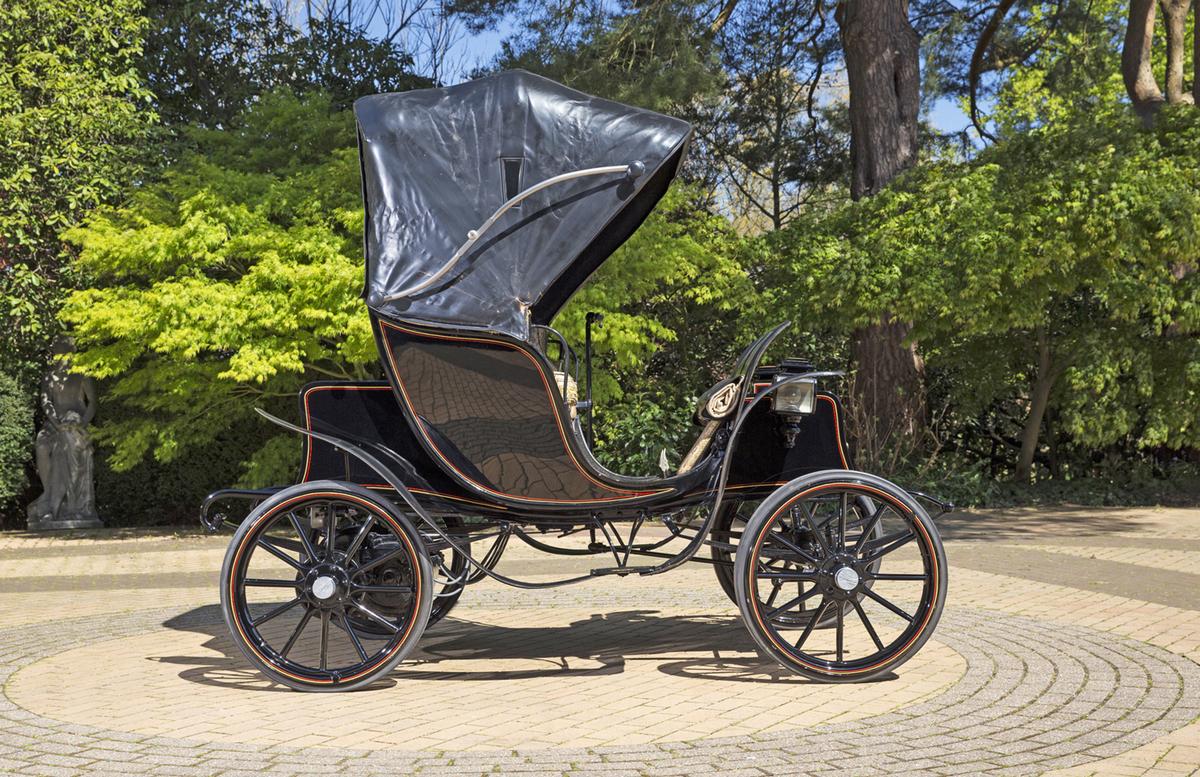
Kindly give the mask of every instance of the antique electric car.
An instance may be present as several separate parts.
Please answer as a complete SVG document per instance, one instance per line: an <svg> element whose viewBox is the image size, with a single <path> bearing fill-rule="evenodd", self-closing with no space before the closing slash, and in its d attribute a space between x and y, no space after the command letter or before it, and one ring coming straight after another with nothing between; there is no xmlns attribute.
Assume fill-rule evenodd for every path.
<svg viewBox="0 0 1200 777"><path fill-rule="evenodd" d="M695 416L700 432L676 471L638 478L607 470L591 453L590 346L581 360L550 323L566 302L647 217L680 169L692 131L684 121L586 95L525 72L510 72L449 88L370 96L356 101L365 217L365 298L382 364L379 382L314 382L299 393L301 423L264 416L301 436L303 461L298 484L273 489L217 491L205 501L201 518L208 529L236 528L220 575L221 607L233 639L249 661L270 678L299 690L327 691L357 689L393 669L472 584L488 578L522 588L546 588L616 575L654 576L693 561L710 564L760 650L791 671L825 681L861 681L893 670L917 652L936 627L946 594L946 559L930 510L946 506L851 467L840 401L819 382L837 376L796 360L760 364L784 323L747 346L724 380L700 394ZM564 579L517 580L497 570L504 550L514 540L549 553L596 557L589 572ZM240 523L230 519L239 498L253 507ZM582 397L576 383L582 362L588 375Z"/></svg>

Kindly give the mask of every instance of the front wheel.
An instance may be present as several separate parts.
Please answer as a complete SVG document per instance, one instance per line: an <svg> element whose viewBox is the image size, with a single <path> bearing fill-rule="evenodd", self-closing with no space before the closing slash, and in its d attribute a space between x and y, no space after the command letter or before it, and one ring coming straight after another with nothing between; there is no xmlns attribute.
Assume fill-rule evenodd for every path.
<svg viewBox="0 0 1200 777"><path fill-rule="evenodd" d="M430 618L432 566L418 534L406 517L365 489L346 483L320 481L287 488L260 505L243 521L229 546L221 572L221 602L223 615L235 643L250 662L269 678L300 691L339 691L361 687L384 675L412 651ZM377 606L381 595L390 601L387 610Z"/></svg>
<svg viewBox="0 0 1200 777"><path fill-rule="evenodd" d="M863 472L832 470L801 477L778 489L759 506L747 524L737 550L734 572L737 601L743 618L756 643L784 667L807 677L832 682L862 681L889 672L911 658L932 634L942 611L946 593L947 566L943 546L931 517L906 491L883 479ZM862 519L862 504L870 503L872 512ZM820 628L832 617L833 628Z"/></svg>
<svg viewBox="0 0 1200 777"><path fill-rule="evenodd" d="M711 553L715 573L722 589L733 603L738 603L734 571L737 547L744 534L747 524L762 501L727 501L722 507L711 534ZM847 520L847 529L852 532L862 530L875 510L875 504L870 498L860 496L850 503L851 514ZM801 604L800 612L780 614L779 618L806 624L812 609L820 603L811 599ZM819 547L815 534L805 526L796 537L797 544L815 549ZM829 607L814 626L818 629L835 628L837 619L834 609ZM791 589L792 583L781 578L774 578L771 583L774 589L768 600L772 602L778 599L782 591ZM833 536L833 516L826 516L823 521L815 523L816 531L824 534L827 539ZM882 536L882 526L876 523L873 529L868 529L871 540ZM802 594L808 584L801 579L794 582L797 594ZM848 600L842 604L844 615L852 615L853 602ZM782 561L782 571L789 568L792 562ZM860 602L865 595L860 592L856 598ZM878 571L878 561L873 568Z"/></svg>

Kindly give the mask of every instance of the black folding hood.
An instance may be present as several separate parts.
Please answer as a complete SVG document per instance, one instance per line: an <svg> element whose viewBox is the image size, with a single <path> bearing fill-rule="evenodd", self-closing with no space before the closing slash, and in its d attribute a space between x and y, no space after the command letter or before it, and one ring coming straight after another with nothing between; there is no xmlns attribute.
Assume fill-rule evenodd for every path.
<svg viewBox="0 0 1200 777"><path fill-rule="evenodd" d="M365 211L366 299L371 308L390 317L450 326L483 328L527 338L529 324L548 323L585 280L635 231L663 195L681 165L692 128L684 121L577 92L547 79L516 70L451 87L365 97L356 101Z"/></svg>

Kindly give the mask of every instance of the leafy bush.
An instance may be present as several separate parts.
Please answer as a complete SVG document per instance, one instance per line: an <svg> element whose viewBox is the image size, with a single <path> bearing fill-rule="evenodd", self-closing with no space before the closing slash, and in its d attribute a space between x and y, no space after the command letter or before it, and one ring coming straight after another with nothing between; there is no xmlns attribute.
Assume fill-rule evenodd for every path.
<svg viewBox="0 0 1200 777"><path fill-rule="evenodd" d="M644 394L631 394L615 405L600 409L596 419L596 456L613 470L630 475L660 475L659 460L661 451L665 450L672 472L679 464L690 438L696 435L691 419L691 406L663 406L651 396Z"/></svg>
<svg viewBox="0 0 1200 777"><path fill-rule="evenodd" d="M362 278L358 173L352 116L332 110L328 97L274 94L255 104L235 130L195 130L195 149L158 180L135 191L125 207L100 212L68 236L82 247L78 264L89 283L70 297L63 314L77 338L76 368L103 380L110 411L96 429L96 440L107 449L113 470L130 471L150 456L162 464L182 459L199 450L227 447L232 439L257 439L263 456L244 452L243 465L256 481L275 481L295 475L268 442L270 426L253 414L254 405L292 407L297 388L318 376L351 379L373 376L377 359L366 310L358 296Z"/></svg>
<svg viewBox="0 0 1200 777"><path fill-rule="evenodd" d="M847 329L871 323L887 312L910 322L930 369L945 372L952 429L962 429L998 403L1012 403L1020 422L1015 436L992 435L1013 453L1009 473L1027 482L1056 435L1092 452L1129 439L1137 449L1200 447L1200 275L1194 261L1200 250L1200 182L1194 171L1200 148L1200 118L1190 109L1162 112L1151 131L1129 116L1034 129L990 147L968 162L925 163L885 192L827 215L810 218L772 238L787 259L772 285L791 295L790 308L815 310L830 325Z"/></svg>
<svg viewBox="0 0 1200 777"><path fill-rule="evenodd" d="M73 278L61 235L63 229L79 222L94 206L117 199L125 183L140 174L136 161L154 116L147 105L150 96L134 67L145 25L139 0L23 0L0 4L0 240L0 320L4 321L3 346L0 350L0 369L24 382L38 379L45 366L49 347L60 327L55 317L64 291Z"/></svg>
<svg viewBox="0 0 1200 777"><path fill-rule="evenodd" d="M34 434L33 411L31 399L16 380L0 372L0 505L10 501L22 493L27 483L26 466L29 461Z"/></svg>

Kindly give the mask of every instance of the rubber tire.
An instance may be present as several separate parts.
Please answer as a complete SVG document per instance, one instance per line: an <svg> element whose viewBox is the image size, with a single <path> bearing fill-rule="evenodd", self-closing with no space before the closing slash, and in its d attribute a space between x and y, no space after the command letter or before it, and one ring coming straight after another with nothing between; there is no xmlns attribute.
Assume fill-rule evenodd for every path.
<svg viewBox="0 0 1200 777"><path fill-rule="evenodd" d="M428 623L432 599L432 566L419 534L408 519L390 503L363 487L349 483L326 480L295 485L282 490L260 504L245 518L232 538L222 565L220 584L220 601L223 618L234 643L250 663L271 680L299 691L312 692L344 692L364 687L387 674L410 654L419 641ZM347 494L370 502L376 509L394 519L395 523L410 539L415 550L421 578L421 595L414 621L404 642L392 656L355 681L333 685L298 680L282 673L259 656L244 639L235 623L229 582L237 550L261 520L283 502L317 492Z"/></svg>
<svg viewBox="0 0 1200 777"><path fill-rule="evenodd" d="M826 483L850 483L866 485L885 492L909 509L929 537L938 585L930 615L922 630L908 646L870 671L858 671L852 674L830 672L800 664L790 655L782 651L766 636L758 625L747 590L751 548L757 544L753 541L740 543L735 564L735 582L738 606L744 623L761 652L792 672L813 680L832 683L862 682L891 672L915 655L934 632L944 607L947 589L947 563L944 548L934 521L920 504L903 489L887 480L871 474L852 470L827 470L800 477L782 486L765 499L748 522L742 539L757 538L782 506L796 494Z"/></svg>

